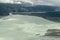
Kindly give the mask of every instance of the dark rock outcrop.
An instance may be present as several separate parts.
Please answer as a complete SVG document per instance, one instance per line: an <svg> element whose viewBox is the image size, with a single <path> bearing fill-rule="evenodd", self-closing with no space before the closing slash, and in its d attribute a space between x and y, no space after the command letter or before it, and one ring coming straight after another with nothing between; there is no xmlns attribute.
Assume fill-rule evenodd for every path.
<svg viewBox="0 0 60 40"><path fill-rule="evenodd" d="M60 36L60 29L48 29L46 34L44 35L47 36Z"/></svg>

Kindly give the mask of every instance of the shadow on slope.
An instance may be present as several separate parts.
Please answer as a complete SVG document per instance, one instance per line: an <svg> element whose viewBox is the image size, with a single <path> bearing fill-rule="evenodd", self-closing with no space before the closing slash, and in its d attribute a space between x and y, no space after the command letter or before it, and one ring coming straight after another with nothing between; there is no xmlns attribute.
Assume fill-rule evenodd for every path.
<svg viewBox="0 0 60 40"><path fill-rule="evenodd" d="M42 17L43 18L51 21L60 23L60 12L48 12L46 13L39 13L41 14L37 13L33 15L35 16Z"/></svg>
<svg viewBox="0 0 60 40"><path fill-rule="evenodd" d="M34 12L36 13L29 12L31 13L27 12L28 13L18 12L20 13L16 12L18 13L12 13L14 14L23 15L34 16L42 17L43 18L51 21L60 23L60 12L50 12L42 13L36 12L38 13Z"/></svg>

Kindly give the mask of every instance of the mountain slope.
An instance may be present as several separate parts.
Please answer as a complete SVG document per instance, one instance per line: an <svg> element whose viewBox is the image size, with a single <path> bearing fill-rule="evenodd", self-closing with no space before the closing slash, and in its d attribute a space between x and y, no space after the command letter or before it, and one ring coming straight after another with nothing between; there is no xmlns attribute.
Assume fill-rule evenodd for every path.
<svg viewBox="0 0 60 40"><path fill-rule="evenodd" d="M5 3L7 4L3 3L0 3L0 15L6 15L7 13L7 15L11 12L45 12L50 11L54 11L58 8L56 6L52 6L40 5L32 6L28 7L24 6L21 4L9 4Z"/></svg>

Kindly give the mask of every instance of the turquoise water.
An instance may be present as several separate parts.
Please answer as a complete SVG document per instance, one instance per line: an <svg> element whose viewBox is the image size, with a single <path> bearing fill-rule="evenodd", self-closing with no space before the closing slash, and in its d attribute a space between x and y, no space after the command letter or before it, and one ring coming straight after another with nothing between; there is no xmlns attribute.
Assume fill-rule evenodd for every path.
<svg viewBox="0 0 60 40"><path fill-rule="evenodd" d="M47 38L49 39L47 39L44 39L45 37L40 37L46 34L44 33L46 33L48 29L60 29L60 23L48 20L41 17L34 16L22 15L8 15L10 16L2 17L0 20L0 40L46 40L51 39L49 40L53 40L54 39L53 36L52 39L51 38L51 37L46 37ZM53 17L48 17L51 18ZM57 40L59 40L58 38ZM54 18L55 18L55 17L54 16ZM38 34L40 35L37 35ZM56 36L56 38L57 38L57 37Z"/></svg>

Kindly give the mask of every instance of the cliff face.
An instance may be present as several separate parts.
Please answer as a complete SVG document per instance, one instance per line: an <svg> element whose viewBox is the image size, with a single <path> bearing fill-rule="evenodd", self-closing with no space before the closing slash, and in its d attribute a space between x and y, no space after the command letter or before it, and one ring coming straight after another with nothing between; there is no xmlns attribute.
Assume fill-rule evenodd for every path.
<svg viewBox="0 0 60 40"><path fill-rule="evenodd" d="M44 35L47 36L60 36L60 29L48 29L46 34Z"/></svg>

